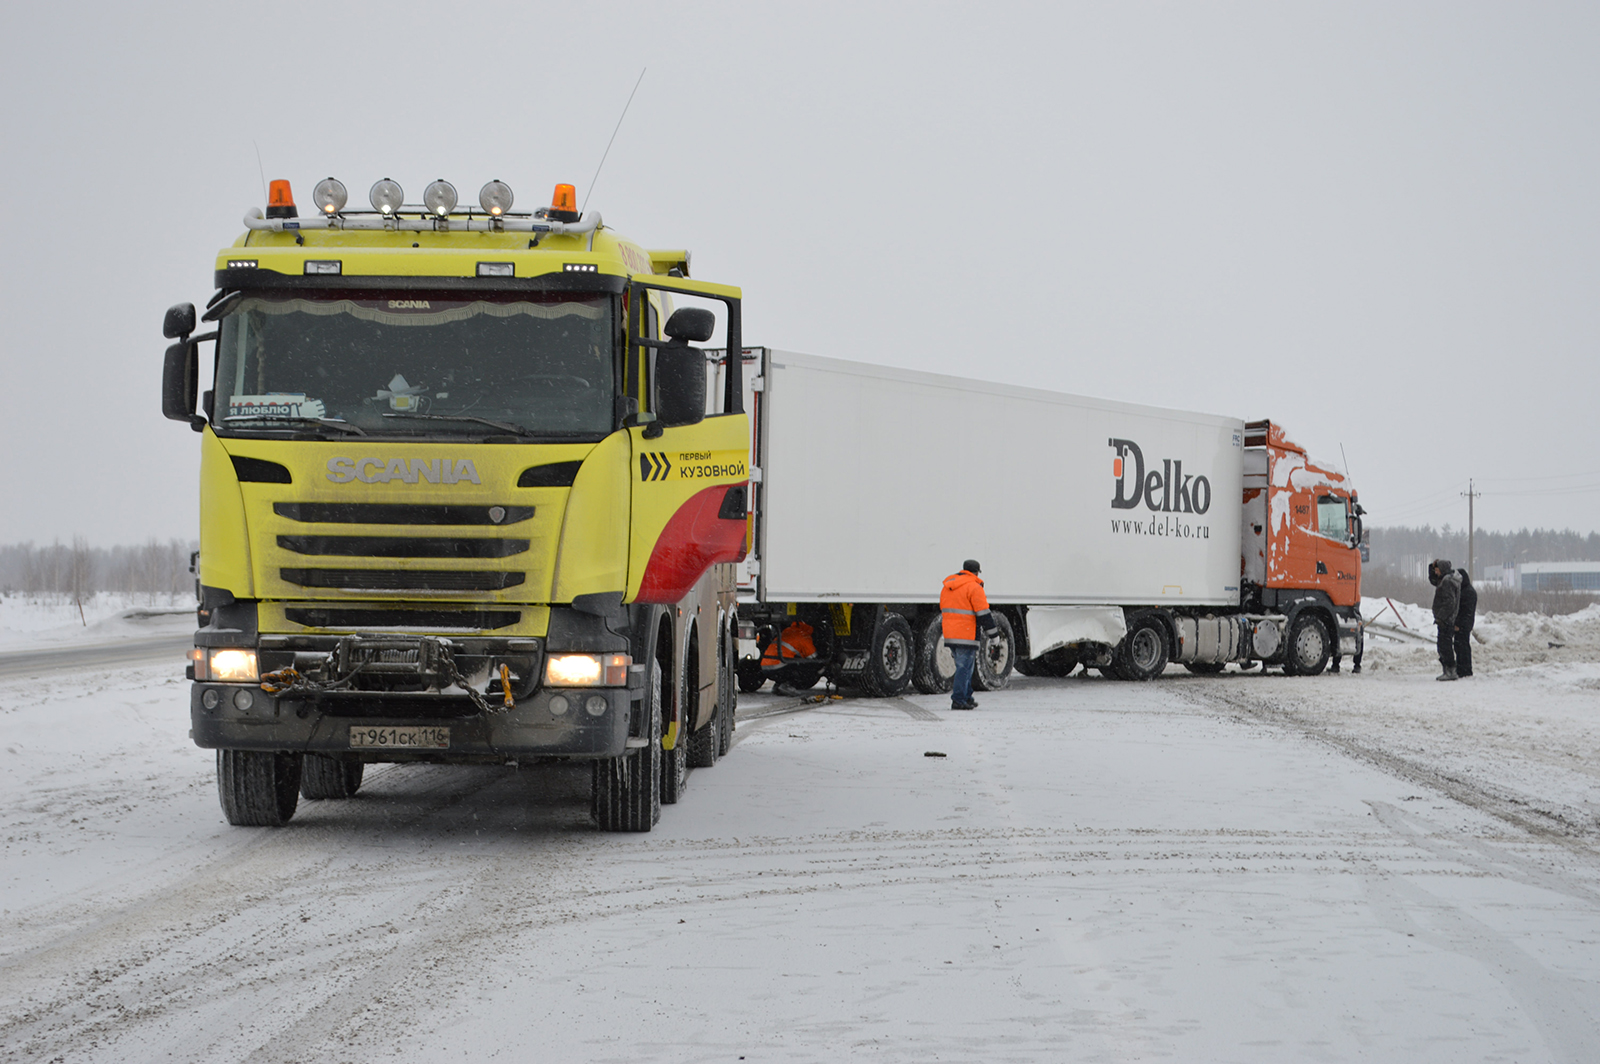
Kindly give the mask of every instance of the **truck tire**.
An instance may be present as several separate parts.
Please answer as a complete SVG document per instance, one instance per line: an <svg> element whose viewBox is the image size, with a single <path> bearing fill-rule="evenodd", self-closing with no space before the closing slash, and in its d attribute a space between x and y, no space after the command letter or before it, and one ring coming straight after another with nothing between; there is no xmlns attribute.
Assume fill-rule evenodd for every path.
<svg viewBox="0 0 1600 1064"><path fill-rule="evenodd" d="M980 639L974 670L974 689L984 691L999 691L1007 686L1016 661L1016 644L1013 630L1009 620L1005 615L996 611L991 614L998 626L994 635Z"/></svg>
<svg viewBox="0 0 1600 1064"><path fill-rule="evenodd" d="M913 675L913 683L920 693L929 695L947 693L952 689L955 668L953 655L944 644L942 630L942 615L936 613L922 625L916 642Z"/></svg>
<svg viewBox="0 0 1600 1064"><path fill-rule="evenodd" d="M306 754L303 758L300 782L300 793L302 798L309 800L344 799L352 797L357 793L363 777L364 765L360 762L348 761L317 754Z"/></svg>
<svg viewBox="0 0 1600 1064"><path fill-rule="evenodd" d="M718 734L719 756L726 756L731 748L736 721L738 695L740 688L735 672L734 664L737 658L736 626L731 620L724 638L725 667L723 680L727 696L726 711L718 714Z"/></svg>
<svg viewBox="0 0 1600 1064"><path fill-rule="evenodd" d="M1123 641L1118 646L1114 655L1113 667L1121 678L1132 681L1146 681L1161 675L1170 659L1166 627L1156 615L1147 613L1134 618Z"/></svg>
<svg viewBox="0 0 1600 1064"><path fill-rule="evenodd" d="M692 733L689 739L688 761L691 768L705 768L714 767L720 754L720 719L724 712L727 701L725 676L727 671L724 655L724 642L719 636L717 647L717 658L714 708L711 716L704 726Z"/></svg>
<svg viewBox="0 0 1600 1064"><path fill-rule="evenodd" d="M862 686L870 696L881 698L897 696L912 683L914 643L909 624L899 614L886 614L874 631L867 665L861 676Z"/></svg>
<svg viewBox="0 0 1600 1064"><path fill-rule="evenodd" d="M217 771L219 796L226 819L233 826L282 826L290 820L297 809L301 779L301 755L287 752L266 752L218 749L217 754Z"/></svg>
<svg viewBox="0 0 1600 1064"><path fill-rule="evenodd" d="M688 728L693 715L690 706L690 699L698 694L690 661L685 661L678 680L678 704L680 708L680 723L673 749L663 751L661 778L661 803L665 805L676 804L686 788L689 769L689 748L691 740ZM662 724L664 735L668 720L664 718Z"/></svg>
<svg viewBox="0 0 1600 1064"><path fill-rule="evenodd" d="M1212 675L1219 674L1224 671L1225 663L1221 662L1192 662L1185 664L1185 668L1192 673L1198 675Z"/></svg>
<svg viewBox="0 0 1600 1064"><path fill-rule="evenodd" d="M766 679L759 660L752 658L746 658L738 661L736 668L736 676L739 689L745 693L756 693L764 686Z"/></svg>
<svg viewBox="0 0 1600 1064"><path fill-rule="evenodd" d="M1284 652L1284 673L1290 675L1317 675L1325 671L1331 656L1331 642L1326 626L1316 617L1309 612L1299 615L1290 627L1289 635Z"/></svg>
<svg viewBox="0 0 1600 1064"><path fill-rule="evenodd" d="M649 832L659 820L662 753L660 743L661 697L661 671L659 662L652 661L650 679L645 688L641 713L645 733L643 745L629 750L621 757L593 761L591 815L600 830L618 832Z"/></svg>
<svg viewBox="0 0 1600 1064"><path fill-rule="evenodd" d="M1033 672L1025 674L1043 677L1060 678L1069 676L1078 666L1079 658L1075 650L1067 647L1061 647L1035 658L1029 663ZM1018 671L1022 671L1022 662L1018 661Z"/></svg>

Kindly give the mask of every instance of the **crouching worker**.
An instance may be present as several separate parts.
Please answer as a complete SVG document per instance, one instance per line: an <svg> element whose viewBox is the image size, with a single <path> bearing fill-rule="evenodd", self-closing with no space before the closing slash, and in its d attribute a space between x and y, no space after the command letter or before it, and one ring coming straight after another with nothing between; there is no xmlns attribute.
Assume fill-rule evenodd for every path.
<svg viewBox="0 0 1600 1064"><path fill-rule="evenodd" d="M955 668L952 690L952 710L973 710L978 706L972 697L973 675L981 630L984 635L992 635L998 629L988 605L978 561L969 559L964 562L961 571L946 578L940 596L943 640L954 656Z"/></svg>
<svg viewBox="0 0 1600 1064"><path fill-rule="evenodd" d="M805 622L796 618L767 647L761 661L762 670L777 681L773 688L779 695L792 696L799 693L797 689L780 681L785 667L795 662L815 659L817 653L813 638L814 628Z"/></svg>

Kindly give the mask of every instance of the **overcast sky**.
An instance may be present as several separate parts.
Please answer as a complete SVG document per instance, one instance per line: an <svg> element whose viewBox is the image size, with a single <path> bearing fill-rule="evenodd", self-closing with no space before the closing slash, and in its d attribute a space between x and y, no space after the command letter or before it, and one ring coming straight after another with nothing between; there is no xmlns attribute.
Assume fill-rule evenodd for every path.
<svg viewBox="0 0 1600 1064"><path fill-rule="evenodd" d="M558 180L586 189L630 89L649 68L590 201L611 226L649 246L692 248L694 276L743 286L747 343L1281 423L1316 455L1347 461L1374 524L1465 524L1467 478L1479 480L1479 526L1600 528L1600 120L1600 6L1590 4L786 4L382 4L27 4L12 10L0 78L4 197L0 542L84 534L99 545L196 533L197 435L159 415L160 317L168 304L209 298L215 252L239 236L243 211L264 202L257 146L268 178L289 177L303 206L317 178L338 175L359 201L377 177L396 177L415 201L429 179L446 176L469 202L490 177L510 182L522 207L543 203ZM1008 450L1005 424L960 426L999 460L1037 460ZM886 474L929 477L911 441L883 461Z"/></svg>

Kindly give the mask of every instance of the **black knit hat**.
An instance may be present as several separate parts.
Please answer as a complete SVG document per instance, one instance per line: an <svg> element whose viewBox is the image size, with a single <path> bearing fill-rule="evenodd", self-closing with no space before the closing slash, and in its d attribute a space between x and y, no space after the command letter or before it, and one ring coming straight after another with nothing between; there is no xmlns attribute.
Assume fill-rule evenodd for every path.
<svg viewBox="0 0 1600 1064"><path fill-rule="evenodd" d="M963 570L977 574L981 572L980 564L975 560L968 559L964 561L962 566Z"/></svg>

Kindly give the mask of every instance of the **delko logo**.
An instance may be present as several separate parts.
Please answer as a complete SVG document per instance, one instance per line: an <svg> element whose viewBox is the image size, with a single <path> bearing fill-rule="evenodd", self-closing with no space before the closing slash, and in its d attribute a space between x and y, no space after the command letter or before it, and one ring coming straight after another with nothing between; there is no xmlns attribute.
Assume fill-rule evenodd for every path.
<svg viewBox="0 0 1600 1064"><path fill-rule="evenodd" d="M1142 449L1132 440L1112 438L1107 443L1115 452L1111 469L1115 480L1115 494L1110 503L1114 509L1134 509L1142 502L1151 512L1206 514L1212 501L1212 489L1207 476L1184 474L1182 459L1162 459L1160 471L1153 468L1147 473Z"/></svg>
<svg viewBox="0 0 1600 1064"><path fill-rule="evenodd" d="M356 481L368 484L398 482L413 484L421 482L451 484L465 482L480 484L480 479L472 460L444 458L434 460L367 457L356 459L335 456L327 461L327 479L338 484Z"/></svg>

